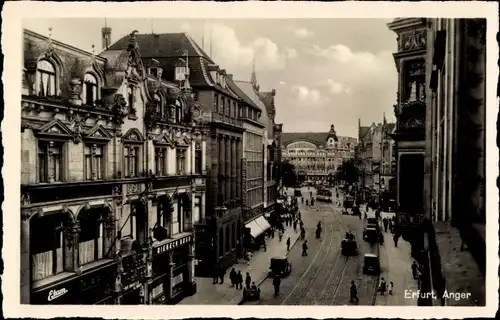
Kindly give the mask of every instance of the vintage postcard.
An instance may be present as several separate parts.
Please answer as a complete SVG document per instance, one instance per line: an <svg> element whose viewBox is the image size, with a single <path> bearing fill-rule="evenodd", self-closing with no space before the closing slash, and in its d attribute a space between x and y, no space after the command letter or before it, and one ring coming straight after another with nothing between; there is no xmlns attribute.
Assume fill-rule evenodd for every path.
<svg viewBox="0 0 500 320"><path fill-rule="evenodd" d="M453 318L493 316L498 306L498 190L494 182L499 174L495 124L498 114L496 87L498 80L498 4L478 2L439 3L189 2L81 3L17 2L4 5L2 48L5 59L3 76L6 108L2 128L6 153L3 174L5 184L3 308L7 317L53 317L84 316L114 318L257 317L370 317Z"/></svg>

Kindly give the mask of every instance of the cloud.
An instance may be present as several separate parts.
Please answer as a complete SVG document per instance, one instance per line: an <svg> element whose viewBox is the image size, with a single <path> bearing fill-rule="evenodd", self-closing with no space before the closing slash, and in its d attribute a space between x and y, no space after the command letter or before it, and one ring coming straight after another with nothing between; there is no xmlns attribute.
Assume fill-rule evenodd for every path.
<svg viewBox="0 0 500 320"><path fill-rule="evenodd" d="M330 93L335 94L350 94L352 89L344 84L336 82L335 81L331 79L327 79L326 84L328 86Z"/></svg>
<svg viewBox="0 0 500 320"><path fill-rule="evenodd" d="M295 93L301 102L306 102L311 105L320 104L324 103L324 99L322 96L320 91L319 90L310 88L306 86L297 85L297 86L292 87L292 92Z"/></svg>
<svg viewBox="0 0 500 320"><path fill-rule="evenodd" d="M282 85L286 85L286 82L284 81L280 81L279 84Z"/></svg>
<svg viewBox="0 0 500 320"><path fill-rule="evenodd" d="M297 50L296 50L292 48L288 48L286 52L288 58L290 59L294 59L298 57L298 55Z"/></svg>
<svg viewBox="0 0 500 320"><path fill-rule="evenodd" d="M301 38L306 38L312 36L313 34L312 32L305 28L289 27L288 26L288 30L296 37Z"/></svg>
<svg viewBox="0 0 500 320"><path fill-rule="evenodd" d="M251 65L254 58L258 69L284 69L287 59L293 58L294 53L289 50L280 50L277 44L268 38L262 37L257 38L248 43L242 43L236 34L235 30L223 24L216 23L212 25L212 32L213 58L221 63L224 63L224 68L247 66Z"/></svg>
<svg viewBox="0 0 500 320"><path fill-rule="evenodd" d="M354 54L349 47L341 44L336 45L332 45L326 48L321 48L316 45L312 46L310 52L314 55L320 56L332 61L336 61L344 63L351 62L354 58Z"/></svg>

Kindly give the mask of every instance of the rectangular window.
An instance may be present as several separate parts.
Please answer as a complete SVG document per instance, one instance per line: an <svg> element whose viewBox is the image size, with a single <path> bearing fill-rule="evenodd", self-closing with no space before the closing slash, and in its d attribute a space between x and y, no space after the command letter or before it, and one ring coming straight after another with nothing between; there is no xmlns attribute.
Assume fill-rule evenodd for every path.
<svg viewBox="0 0 500 320"><path fill-rule="evenodd" d="M64 237L63 233L64 227L60 215L56 214L35 219L30 231L30 249L32 260L32 266L31 271L33 281L40 280L64 271Z"/></svg>
<svg viewBox="0 0 500 320"><path fill-rule="evenodd" d="M223 115L224 113L225 102L225 98L223 97L221 97L221 101L219 110L218 111L219 113Z"/></svg>
<svg viewBox="0 0 500 320"><path fill-rule="evenodd" d="M195 152L195 173L197 174L201 174L202 172L202 150L198 149L196 149Z"/></svg>
<svg viewBox="0 0 500 320"><path fill-rule="evenodd" d="M243 113L242 111L243 109L241 105L238 105L238 117L241 118L243 117Z"/></svg>
<svg viewBox="0 0 500 320"><path fill-rule="evenodd" d="M105 168L103 159L104 151L104 146L100 145L92 144L86 144L84 153L85 155L85 179L87 180L104 179L104 168Z"/></svg>
<svg viewBox="0 0 500 320"><path fill-rule="evenodd" d="M184 174L185 172L185 158L186 150L184 149L177 149L176 152L176 165L177 173L180 174Z"/></svg>
<svg viewBox="0 0 500 320"><path fill-rule="evenodd" d="M214 94L213 105L213 111L216 112L218 111L219 103L219 99L217 94Z"/></svg>
<svg viewBox="0 0 500 320"><path fill-rule="evenodd" d="M139 146L127 145L124 148L124 173L125 177L136 177L138 176L139 166L138 158L139 154Z"/></svg>
<svg viewBox="0 0 500 320"><path fill-rule="evenodd" d="M40 183L47 182L62 181L63 175L63 167L62 163L63 155L63 142L45 141L40 141L38 146L39 178Z"/></svg>
<svg viewBox="0 0 500 320"><path fill-rule="evenodd" d="M168 175L167 174L167 148L169 147L158 147L156 148L155 149L155 156L156 174L160 176Z"/></svg>

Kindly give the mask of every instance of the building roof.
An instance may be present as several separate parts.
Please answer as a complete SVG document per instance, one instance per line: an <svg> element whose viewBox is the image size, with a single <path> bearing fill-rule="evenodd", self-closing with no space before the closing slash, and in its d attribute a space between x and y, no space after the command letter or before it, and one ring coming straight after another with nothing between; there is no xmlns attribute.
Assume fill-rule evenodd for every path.
<svg viewBox="0 0 500 320"><path fill-rule="evenodd" d="M190 71L189 81L192 87L211 87L229 96L237 98L233 93L220 85L211 76L210 71L219 69L218 65L205 53L187 33L168 33L164 34L135 34L138 47L137 49L146 67L153 65L153 58L158 61L163 70L162 78L168 81L175 81L175 68L180 63L185 63L186 57L185 52L187 49L187 58ZM130 35L126 35L111 45L106 51L124 50L128 48Z"/></svg>
<svg viewBox="0 0 500 320"><path fill-rule="evenodd" d="M258 110L262 111L260 107L256 105L256 103L242 90L238 84L236 84L231 75L229 75L226 80L226 82L229 88L246 103L252 107Z"/></svg>
<svg viewBox="0 0 500 320"><path fill-rule="evenodd" d="M330 132L282 132L282 145L285 146L293 142L300 141L307 141L312 143L316 145L317 147L324 146L326 141L329 136ZM339 141L346 139L352 139L356 140L356 138L344 136L338 136Z"/></svg>
<svg viewBox="0 0 500 320"><path fill-rule="evenodd" d="M360 127L359 128L359 138L361 139L365 137L368 133L369 132L371 127L368 127L362 126Z"/></svg>
<svg viewBox="0 0 500 320"><path fill-rule="evenodd" d="M258 93L256 93L253 86L251 82L235 80L235 84L252 100L253 104L254 105L261 111L265 111L266 109L265 105L264 104L259 98Z"/></svg>

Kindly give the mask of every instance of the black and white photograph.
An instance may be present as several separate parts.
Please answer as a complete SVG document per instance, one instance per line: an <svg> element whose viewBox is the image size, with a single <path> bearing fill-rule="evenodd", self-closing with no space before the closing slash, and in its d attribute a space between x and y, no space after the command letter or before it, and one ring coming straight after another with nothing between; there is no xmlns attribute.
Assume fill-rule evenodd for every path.
<svg viewBox="0 0 500 320"><path fill-rule="evenodd" d="M412 316L455 317L494 314L498 304L498 188L498 151L496 140L498 60L498 4L478 6L476 10L456 8L457 14L413 4L410 11L396 4L390 14L380 9L363 16L351 2L342 15L329 17L323 8L307 12L287 3L274 3L282 12L266 11L267 3L255 2L256 10L249 14L248 5L213 3L195 14L179 3L115 5L93 12L97 4L79 3L79 11L61 6L68 14L56 13L57 4L11 3L10 12L23 11L8 30L18 38L6 56L4 80L7 107L3 127L5 196L9 221L3 219L7 248L3 258L13 280L3 286L3 295L16 306L11 314L54 312L54 316L107 315L146 318L144 306L154 308L151 318L158 317L159 305L180 317L191 315L247 316L268 317L272 315L254 306L274 306L272 316L311 317L311 311L301 311L300 306L331 306L322 314L409 317L409 310L376 307L413 307ZM171 12L165 17L158 14L159 6ZM10 36L1 42L4 53ZM286 6L299 12L284 14ZM142 307L122 309L120 305Z"/></svg>

